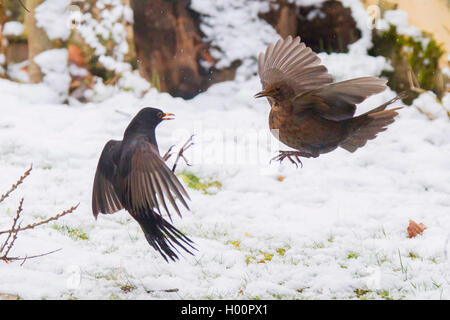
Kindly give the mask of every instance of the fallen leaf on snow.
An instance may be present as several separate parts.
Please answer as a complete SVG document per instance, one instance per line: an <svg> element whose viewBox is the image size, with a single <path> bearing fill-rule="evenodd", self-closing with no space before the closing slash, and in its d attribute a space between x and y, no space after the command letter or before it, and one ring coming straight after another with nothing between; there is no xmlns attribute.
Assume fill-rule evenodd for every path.
<svg viewBox="0 0 450 320"><path fill-rule="evenodd" d="M414 221L410 219L409 221L409 225L407 229L407 231L410 239L422 233L427 227L422 223L418 224Z"/></svg>

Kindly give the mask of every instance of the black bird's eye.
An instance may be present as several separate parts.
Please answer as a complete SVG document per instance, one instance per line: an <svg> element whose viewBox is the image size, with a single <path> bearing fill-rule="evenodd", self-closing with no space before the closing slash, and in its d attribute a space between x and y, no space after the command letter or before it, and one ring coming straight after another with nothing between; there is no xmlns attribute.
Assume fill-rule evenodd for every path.
<svg viewBox="0 0 450 320"><path fill-rule="evenodd" d="M159 112L157 115L158 118L161 118L165 115L161 112Z"/></svg>

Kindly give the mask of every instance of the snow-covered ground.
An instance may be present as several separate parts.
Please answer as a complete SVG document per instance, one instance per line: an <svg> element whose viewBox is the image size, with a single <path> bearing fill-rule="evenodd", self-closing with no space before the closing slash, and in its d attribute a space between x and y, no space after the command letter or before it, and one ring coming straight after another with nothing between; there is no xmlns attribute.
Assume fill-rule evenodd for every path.
<svg viewBox="0 0 450 320"><path fill-rule="evenodd" d="M20 198L24 197L23 225L54 215L77 203L81 203L76 211L55 222L21 233L10 255L22 257L63 248L54 254L24 262L0 263L0 293L15 294L26 299L280 299L417 298L450 299L450 121L445 112L437 112L433 121L413 106L401 110L396 122L363 148L352 154L340 149L315 159L305 159L303 169L297 169L287 161L280 166L269 161L277 149L268 150L262 143L256 145L254 137L268 138L268 101L252 99L261 88L250 55L234 81L218 84L191 100L186 101L152 89L142 99L130 92L118 92L101 102L78 105L59 104L58 92L44 85L19 84L0 79L1 114L0 123L0 193L4 193L33 162L33 172L12 196L0 204L0 230L9 228ZM177 120L161 123L156 132L162 154L174 143L179 147L194 132L196 145L186 153L193 166L179 165L176 173L193 173L205 183L217 182L206 192L189 188L191 211L184 211L182 219L174 216L174 225L195 241L198 250L194 256L185 255L178 262L168 264L147 243L137 223L124 211L94 219L91 212L91 195L94 172L104 144L110 139L120 139L131 118L144 106L158 107L177 116ZM365 75L379 75L385 64L384 59L366 56L367 38L363 38L348 54L320 55L337 80ZM359 114L394 97L395 93L388 90L367 100L358 107ZM441 107L430 94L424 94L415 102L423 111L436 110ZM412 239L408 238L406 230L410 218L427 226L423 234ZM261 42L252 45L256 55L263 46ZM210 17L214 21L214 10L210 8ZM177 292L157 291L177 288ZM274 138L268 141L277 147Z"/></svg>
<svg viewBox="0 0 450 320"><path fill-rule="evenodd" d="M24 298L204 298L347 298L355 296L355 290L373 290L366 297L415 298L449 298L450 263L446 258L446 240L450 233L450 121L444 117L431 121L414 108L404 108L395 123L375 140L353 154L339 150L312 160L304 160L304 169L298 169L287 163L279 167L272 163L273 172L261 170L268 166L269 156L257 165L233 165L230 161L221 164L219 156L209 163L194 151L199 150L207 157L223 151L225 147L208 133L245 130L267 131L268 108L267 101L256 101L251 97L260 87L256 78L244 83L222 83L189 102L152 90L141 100L128 93L119 94L101 103L75 107L46 103L41 88L14 88L5 80L0 81L2 101L2 117L0 121L0 155L1 173L0 190L6 190L32 162L34 167L31 175L13 196L1 204L0 225L4 228L12 220L20 197L24 197L24 224L52 215L80 201L78 210L56 222L19 235L13 255L30 255L62 248L52 255L20 263L0 264L0 292L17 294ZM187 154L193 158L193 166L186 169L199 177L219 181L223 186L212 195L190 189L192 212L184 212L183 219L175 218L173 223L196 242L198 250L195 257L187 256L169 265L147 244L139 227L125 211L94 220L90 207L92 182L98 158L105 142L113 137L119 140L131 117L143 106L154 106L177 114L177 120L161 124L157 132L161 150L165 150L174 142L181 144L190 132L197 132L196 145ZM412 239L407 238L406 228L410 218L429 227L422 235ZM390 98L394 94L387 91L368 100L359 108L366 110ZM71 270L81 269L81 281L78 287L68 286ZM70 237L62 226L67 226L86 236ZM151 290L179 288L177 293L145 292ZM128 284L135 289L128 293L120 289ZM239 141L238 145L251 149L246 141ZM187 168L180 164L179 172Z"/></svg>

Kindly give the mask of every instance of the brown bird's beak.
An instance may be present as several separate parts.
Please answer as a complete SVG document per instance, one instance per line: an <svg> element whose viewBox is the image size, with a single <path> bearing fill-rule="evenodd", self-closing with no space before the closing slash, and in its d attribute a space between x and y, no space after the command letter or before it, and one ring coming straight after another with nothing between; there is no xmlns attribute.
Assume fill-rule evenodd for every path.
<svg viewBox="0 0 450 320"><path fill-rule="evenodd" d="M165 113L163 117L162 116L162 120L173 120L175 116L175 114L169 113Z"/></svg>
<svg viewBox="0 0 450 320"><path fill-rule="evenodd" d="M262 91L258 93L253 97L255 98L259 98L263 97L268 96L268 95L266 91Z"/></svg>

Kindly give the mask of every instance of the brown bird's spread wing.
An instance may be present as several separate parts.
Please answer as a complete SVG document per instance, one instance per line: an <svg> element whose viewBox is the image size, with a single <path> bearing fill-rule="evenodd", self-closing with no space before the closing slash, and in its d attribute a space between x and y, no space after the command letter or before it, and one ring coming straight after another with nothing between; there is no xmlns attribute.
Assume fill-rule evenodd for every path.
<svg viewBox="0 0 450 320"><path fill-rule="evenodd" d="M144 141L138 143L124 155L126 161L121 161L120 173L125 179L125 193L126 200L134 212L147 214L155 208L161 214L160 205L162 205L170 218L170 213L165 199L168 199L171 204L181 218L181 213L175 201L177 198L188 210L189 208L184 198L190 199L184 188L172 171L166 165L160 156L156 147L148 142Z"/></svg>
<svg viewBox="0 0 450 320"><path fill-rule="evenodd" d="M296 97L293 102L295 112L298 113L306 109L313 109L319 113L325 119L337 121L352 118L355 112L356 108L355 104L361 103L368 97L374 94L379 93L385 90L387 80L380 79L375 77L362 77L345 81L329 84Z"/></svg>
<svg viewBox="0 0 450 320"><path fill-rule="evenodd" d="M333 81L332 77L328 72L326 67L320 64L321 60L311 49L301 42L299 37L293 38L289 35L285 40L280 39L276 44L270 44L265 53L260 53L258 61L258 72L264 89L270 84L282 81L286 82L294 91L297 95L316 89Z"/></svg>
<svg viewBox="0 0 450 320"><path fill-rule="evenodd" d="M92 209L95 219L99 213L110 214L118 211L124 207L118 197L114 188L113 182L115 178L117 170L117 165L114 160L114 153L120 149L121 141L109 140L105 146L100 157L95 175L93 188L92 203Z"/></svg>

